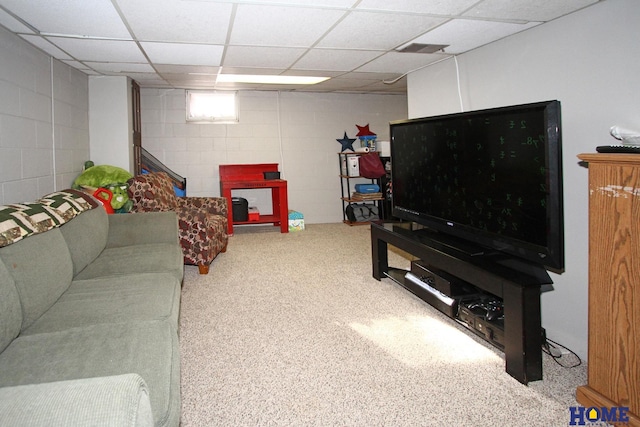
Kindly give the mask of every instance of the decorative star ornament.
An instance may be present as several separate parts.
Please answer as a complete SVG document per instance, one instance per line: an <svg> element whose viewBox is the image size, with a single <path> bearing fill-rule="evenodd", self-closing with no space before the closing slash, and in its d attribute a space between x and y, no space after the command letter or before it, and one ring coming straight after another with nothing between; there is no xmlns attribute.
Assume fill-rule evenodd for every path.
<svg viewBox="0 0 640 427"><path fill-rule="evenodd" d="M367 126L362 126L356 125L359 131L356 136L359 137L372 136L376 136L376 134L370 131L369 126L369 124L365 125Z"/></svg>
<svg viewBox="0 0 640 427"><path fill-rule="evenodd" d="M341 151L344 151L348 149L352 151L354 151L352 144L357 139L353 138L354 139L348 138L346 131L343 138L341 139L336 139L342 146Z"/></svg>

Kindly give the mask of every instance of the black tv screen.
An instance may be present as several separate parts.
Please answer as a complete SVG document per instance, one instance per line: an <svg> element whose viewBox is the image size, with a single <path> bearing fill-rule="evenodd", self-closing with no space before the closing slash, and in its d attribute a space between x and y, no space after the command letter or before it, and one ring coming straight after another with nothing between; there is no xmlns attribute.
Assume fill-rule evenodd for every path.
<svg viewBox="0 0 640 427"><path fill-rule="evenodd" d="M398 218L416 222L437 232L457 237L481 247L502 252L556 270L564 269L564 246L560 101L549 101L394 122L390 123L392 178L392 201L393 215Z"/></svg>

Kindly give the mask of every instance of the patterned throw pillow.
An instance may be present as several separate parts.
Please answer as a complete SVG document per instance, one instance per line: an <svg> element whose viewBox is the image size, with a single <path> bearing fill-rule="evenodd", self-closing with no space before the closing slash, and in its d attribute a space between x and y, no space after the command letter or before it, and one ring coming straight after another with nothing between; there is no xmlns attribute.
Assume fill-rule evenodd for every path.
<svg viewBox="0 0 640 427"><path fill-rule="evenodd" d="M4 206L0 206L0 247L14 243L30 235L41 233L64 224L82 212L97 207L97 202L81 192L74 190L64 190L59 192L52 193L33 203L17 204L11 204Z"/></svg>

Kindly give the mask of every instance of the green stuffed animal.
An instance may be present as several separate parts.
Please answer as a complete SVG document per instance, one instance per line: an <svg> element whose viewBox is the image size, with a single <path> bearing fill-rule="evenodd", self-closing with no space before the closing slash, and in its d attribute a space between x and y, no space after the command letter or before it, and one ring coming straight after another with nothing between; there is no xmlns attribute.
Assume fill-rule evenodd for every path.
<svg viewBox="0 0 640 427"><path fill-rule="evenodd" d="M128 194L127 192L128 186L125 182L125 184L112 184L106 187L106 188L112 192L113 196L111 203L112 207L117 210L122 208L129 200Z"/></svg>
<svg viewBox="0 0 640 427"><path fill-rule="evenodd" d="M127 181L134 176L124 169L115 166L107 165L100 165L89 167L76 178L72 188L79 189L83 187L96 188L105 188L113 193L111 204L115 211L127 206L131 206L127 192L128 186Z"/></svg>

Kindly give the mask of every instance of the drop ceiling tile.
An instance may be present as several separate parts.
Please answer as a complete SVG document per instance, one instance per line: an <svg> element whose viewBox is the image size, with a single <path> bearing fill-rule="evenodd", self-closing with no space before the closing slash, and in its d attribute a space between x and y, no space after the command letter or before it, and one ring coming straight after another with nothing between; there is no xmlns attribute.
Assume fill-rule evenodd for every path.
<svg viewBox="0 0 640 427"><path fill-rule="evenodd" d="M276 46L310 47L343 16L345 12L341 10L304 8L300 7L288 7L264 5L253 5L239 4L237 10L230 39L231 45Z"/></svg>
<svg viewBox="0 0 640 427"><path fill-rule="evenodd" d="M130 72L126 75L137 81L140 80L162 80L162 79L159 75L154 72Z"/></svg>
<svg viewBox="0 0 640 427"><path fill-rule="evenodd" d="M195 73L203 75L217 75L219 67L215 66L197 66L187 65L165 64L156 64L155 66L156 70L160 73L167 73L184 74Z"/></svg>
<svg viewBox="0 0 640 427"><path fill-rule="evenodd" d="M197 1L154 0L138 0L134 1L120 1L120 7L137 39L147 41L176 41L221 44L225 42L231 17L232 5L228 3L216 3Z"/></svg>
<svg viewBox="0 0 640 427"><path fill-rule="evenodd" d="M374 50L378 49L387 50L392 49L405 42L413 39L437 25L445 21L444 19L405 14L386 14L374 12L352 12L318 43L317 47L364 49Z"/></svg>
<svg viewBox="0 0 640 427"><path fill-rule="evenodd" d="M403 53L395 52L390 52L361 67L356 71L371 72L396 73L405 73L419 69L438 61L451 57L448 55L436 54Z"/></svg>
<svg viewBox="0 0 640 427"><path fill-rule="evenodd" d="M540 24L539 22L531 22L523 24L479 20L461 19L454 19L418 38L410 42L413 43L436 44L450 45L443 50L449 54L457 54L465 52L511 35L525 30Z"/></svg>
<svg viewBox="0 0 640 427"><path fill-rule="evenodd" d="M534 1L528 0L485 0L469 11L463 16L474 17L480 17L490 19L504 19L534 21L548 21L577 10L597 2L599 0L538 0Z"/></svg>
<svg viewBox="0 0 640 427"><path fill-rule="evenodd" d="M391 92L400 90L401 91L406 91L407 85L407 76L399 76L393 79L380 79L365 87L370 88L376 88L376 90L382 90Z"/></svg>
<svg viewBox="0 0 640 427"><path fill-rule="evenodd" d="M284 75L307 76L313 76L334 77L340 76L347 73L343 71L329 70L309 70L291 69L278 73Z"/></svg>
<svg viewBox="0 0 640 427"><path fill-rule="evenodd" d="M49 54L90 75L110 74L127 75L150 87L244 89L303 91L322 91L396 93L406 92L406 78L401 78L395 85L385 85L382 80L391 80L449 56L441 54L401 54L393 50L410 42L451 45L445 51L450 54L466 51L597 2L592 0L374 0L0 0L0 4L12 12L0 11L0 23ZM335 77L319 86L279 86L214 83L217 72L247 74L323 75ZM45 39L36 36L30 26L47 33L65 33L76 37L66 37L59 34L44 34ZM138 36L143 50L129 38ZM232 45L223 46L228 36ZM122 22L117 9L123 14Z"/></svg>
<svg viewBox="0 0 640 427"><path fill-rule="evenodd" d="M112 4L110 0L91 0L90 6L86 0L50 0L46 1L36 0L2 0L2 5L42 33L97 37L120 38L131 39L129 33Z"/></svg>
<svg viewBox="0 0 640 427"><path fill-rule="evenodd" d="M92 61L99 62L103 61L122 62L134 62L143 63L147 61L134 41L91 39L83 39L55 37L47 37L48 40L68 53L74 58L81 61Z"/></svg>
<svg viewBox="0 0 640 427"><path fill-rule="evenodd" d="M277 75L282 74L285 70L285 68L265 68L243 67L233 67L223 66L221 73L228 74L246 74L254 75L252 74L261 75Z"/></svg>
<svg viewBox="0 0 640 427"><path fill-rule="evenodd" d="M93 70L92 70L83 63L77 61L71 60L62 60L62 62L70 66L80 70L87 74L93 75L97 75L98 73Z"/></svg>
<svg viewBox="0 0 640 427"><path fill-rule="evenodd" d="M218 45L168 43L142 42L141 45L153 63L164 64L190 65L201 66L219 66L224 46Z"/></svg>
<svg viewBox="0 0 640 427"><path fill-rule="evenodd" d="M8 29L13 32L20 33L26 33L31 34L35 33L29 28L4 11L0 9L0 24Z"/></svg>
<svg viewBox="0 0 640 427"><path fill-rule="evenodd" d="M304 88L305 91L314 92L326 92L330 91L348 93L352 92L365 93L383 93L406 94L406 78L401 78L397 83L391 84L385 84L381 79L363 80L345 79L334 79Z"/></svg>
<svg viewBox="0 0 640 427"><path fill-rule="evenodd" d="M161 77L168 81L188 81L201 82L216 83L217 75L204 74L200 74L170 73L162 73Z"/></svg>
<svg viewBox="0 0 640 427"><path fill-rule="evenodd" d="M363 72L355 71L341 76L341 77L350 79L371 80L377 81L378 80L385 81L397 79L402 77L403 73L395 73Z"/></svg>
<svg viewBox="0 0 640 427"><path fill-rule="evenodd" d="M228 0L229 2L238 3L253 3L285 5L305 6L312 7L350 8L358 0L248 0L250 1L243 0ZM187 2L191 1L196 2L217 2L222 0L181 0Z"/></svg>
<svg viewBox="0 0 640 427"><path fill-rule="evenodd" d="M406 12L432 14L454 16L460 14L479 1L477 0L431 0L427 1L423 0L362 0L357 6L358 11L363 9Z"/></svg>
<svg viewBox="0 0 640 427"><path fill-rule="evenodd" d="M288 68L307 50L303 48L265 47L230 46L225 55L223 67L235 67Z"/></svg>
<svg viewBox="0 0 640 427"><path fill-rule="evenodd" d="M362 88L368 92L373 93L401 93L405 94L407 89L406 77L404 77L392 84L388 84L381 81L369 85Z"/></svg>
<svg viewBox="0 0 640 427"><path fill-rule="evenodd" d="M22 35L20 36L30 43L39 48L51 56L57 59L62 60L69 60L73 59L67 54L54 45L42 37L34 35Z"/></svg>
<svg viewBox="0 0 640 427"><path fill-rule="evenodd" d="M85 64L95 70L100 72L111 73L155 73L154 69L147 63L124 63L102 62L91 62L87 61Z"/></svg>
<svg viewBox="0 0 640 427"><path fill-rule="evenodd" d="M350 71L366 63L383 54L383 52L379 51L349 50L329 49L312 49L293 65L292 69L323 70L327 70Z"/></svg>
<svg viewBox="0 0 640 427"><path fill-rule="evenodd" d="M159 78L150 78L131 76L141 87L152 88L169 88L173 87L171 84Z"/></svg>
<svg viewBox="0 0 640 427"><path fill-rule="evenodd" d="M317 84L308 89L315 90L343 90L348 89L361 88L380 81L380 79L356 79L341 77L336 77Z"/></svg>
<svg viewBox="0 0 640 427"><path fill-rule="evenodd" d="M221 82L215 84L214 89L219 90L261 90L264 85L263 84L247 83L222 82Z"/></svg>

